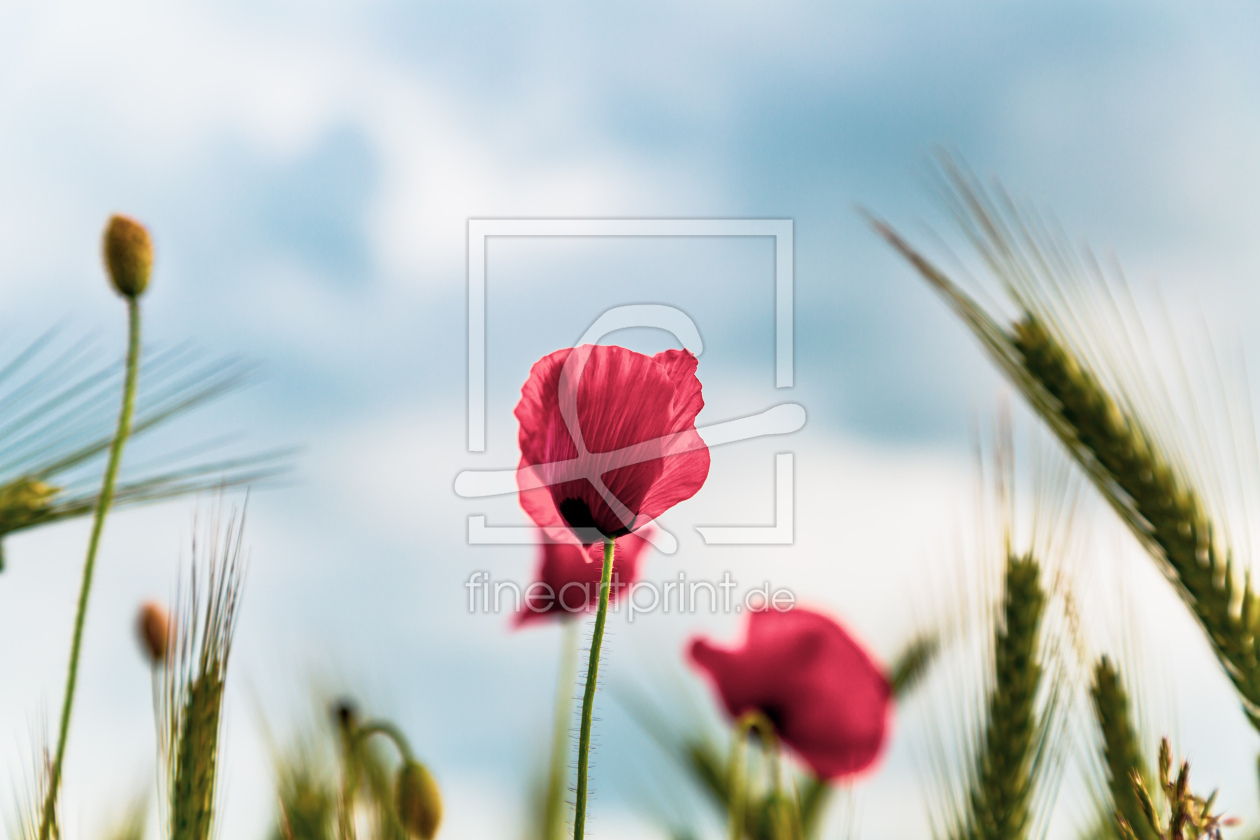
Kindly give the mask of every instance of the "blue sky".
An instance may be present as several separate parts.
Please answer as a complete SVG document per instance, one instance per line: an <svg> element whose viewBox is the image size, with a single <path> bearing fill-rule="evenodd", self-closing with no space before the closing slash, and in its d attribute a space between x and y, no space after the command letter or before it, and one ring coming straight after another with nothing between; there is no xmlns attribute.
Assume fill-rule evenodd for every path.
<svg viewBox="0 0 1260 840"><path fill-rule="evenodd" d="M303 444L296 485L251 500L253 559L234 675L226 836L252 837L268 812L260 708L281 733L306 707L309 683L345 684L403 723L450 792L450 837L508 837L549 712L557 633L508 633L505 617L467 615L462 582L477 568L523 579L533 565L530 549L466 546L466 516L523 522L511 498L485 505L456 498L450 486L460 469L515 464L513 404L533 360L576 339L601 310L620 303L664 300L686 309L701 327L707 423L787 399L772 386L771 248L764 242L494 242L488 254L488 452L465 452L465 228L469 217L769 217L795 220L797 388L810 421L794 438L735 446L716 454L710 486L666 521L681 535L678 555L649 559L649 578L689 572L781 581L845 618L885 658L908 636L929 575L943 574L971 513L970 426L995 406L1002 387L976 348L924 286L870 232L854 207L870 207L925 241L946 228L925 186L928 156L939 145L1058 213L1067 230L1118 256L1132 279L1154 283L1191 328L1201 312L1226 344L1255 353L1260 175L1260 8L1245 2L842 3L416 4L380 3L8 3L0 12L0 323L18 342L54 324L97 337L106 355L121 339L122 311L102 280L96 243L105 217L120 209L148 222L157 241L158 267L146 307L148 336L260 362L260 382L187 425L188 435L238 432L242 448ZM68 781L84 832L152 769L147 677L133 649L129 619L138 600L170 592L195 505L176 503L111 521L90 620L85 674ZM72 524L12 539L0 588L0 639L0 704L0 736L7 757L58 701L85 527ZM1174 728L1242 814L1255 811L1250 775L1256 746L1189 625L1172 624L1167 635L1205 663L1175 675ZM869 836L922 836L921 728L908 708L885 767L854 796ZM595 818L603 836L629 836L651 751L606 692ZM734 617L659 616L613 631L611 682L652 684L681 669L682 642L690 632L735 633ZM772 453L797 452L797 545L763 550L705 548L691 525L769 520ZM644 351L668 346L659 334L624 338ZM1071 833L1071 802L1056 830ZM1105 555L1128 550L1100 536ZM0 763L0 783L21 767Z"/></svg>

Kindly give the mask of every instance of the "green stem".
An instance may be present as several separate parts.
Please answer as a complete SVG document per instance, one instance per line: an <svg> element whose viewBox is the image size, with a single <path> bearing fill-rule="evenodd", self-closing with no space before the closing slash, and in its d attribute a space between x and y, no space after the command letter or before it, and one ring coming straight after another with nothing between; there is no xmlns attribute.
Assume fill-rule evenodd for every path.
<svg viewBox="0 0 1260 840"><path fill-rule="evenodd" d="M592 639L584 691L580 729L573 840L583 840L587 799L589 755L594 702L601 647L607 615L614 553L614 540L606 539L604 553L598 606Z"/></svg>
<svg viewBox="0 0 1260 840"><path fill-rule="evenodd" d="M415 762L415 756L407 739L402 730L389 721L380 720L369 722L343 733L345 767L343 774L342 809L339 821L343 840L354 840L355 835L353 815L357 790L361 782L361 773L368 761L364 747L367 739L374 735L382 735L392 742L400 754L405 766ZM372 780L371 774L365 774L370 785Z"/></svg>
<svg viewBox="0 0 1260 840"><path fill-rule="evenodd" d="M409 743L401 730L391 722L385 721L374 721L359 727L354 734L355 744L358 745L372 735L377 734L383 735L393 742L406 763L412 763L415 759Z"/></svg>
<svg viewBox="0 0 1260 840"><path fill-rule="evenodd" d="M545 803L543 840L561 840L563 833L567 769L569 752L573 686L576 678L576 652L578 637L578 622L573 619L564 619L563 626L562 648L557 689L551 761L546 804Z"/></svg>
<svg viewBox="0 0 1260 840"><path fill-rule="evenodd" d="M771 797L765 801L771 805L782 790L782 774L779 760L778 739L772 723L761 711L755 709L744 713L736 720L728 768L727 787L729 834L730 840L740 840L747 833L752 833L756 822L751 820L746 804L747 744L749 734L756 729L759 733L764 751L769 763Z"/></svg>
<svg viewBox="0 0 1260 840"><path fill-rule="evenodd" d="M118 470L125 443L130 432L139 370L140 352L140 311L137 297L128 297L129 338L122 398L117 430L111 445L100 494L97 504L83 571L74 629L68 675L60 722L58 742L41 819L39 840L48 840L55 811L67 743L88 601L93 578L96 556L105 521L111 505Z"/></svg>
<svg viewBox="0 0 1260 840"><path fill-rule="evenodd" d="M749 727L745 718L741 718L734 730L727 775L729 840L742 840L746 821L745 792L746 762L745 754Z"/></svg>
<svg viewBox="0 0 1260 840"><path fill-rule="evenodd" d="M339 731L342 764L341 773L340 807L338 813L339 834L337 840L355 840L355 833L353 823L353 814L356 793L360 783L359 779L358 738L353 715L342 719Z"/></svg>

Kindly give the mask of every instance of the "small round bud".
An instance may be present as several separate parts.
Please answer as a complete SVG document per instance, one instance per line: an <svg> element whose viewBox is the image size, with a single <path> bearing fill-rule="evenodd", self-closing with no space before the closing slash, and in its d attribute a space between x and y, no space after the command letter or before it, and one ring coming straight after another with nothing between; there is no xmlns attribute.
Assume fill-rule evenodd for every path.
<svg viewBox="0 0 1260 840"><path fill-rule="evenodd" d="M401 824L411 836L427 840L431 840L436 836L442 816L442 802L439 789L431 774L422 764L414 761L407 761L399 772L396 789L398 813Z"/></svg>
<svg viewBox="0 0 1260 840"><path fill-rule="evenodd" d="M153 248L148 232L143 225L131 218L116 214L111 217L105 230L103 242L104 260L114 288L124 297L135 298L142 294L148 285L153 260Z"/></svg>
<svg viewBox="0 0 1260 840"><path fill-rule="evenodd" d="M159 665L165 663L169 650L170 618L168 611L159 603L150 601L142 604L137 617L137 633L142 647L152 664Z"/></svg>

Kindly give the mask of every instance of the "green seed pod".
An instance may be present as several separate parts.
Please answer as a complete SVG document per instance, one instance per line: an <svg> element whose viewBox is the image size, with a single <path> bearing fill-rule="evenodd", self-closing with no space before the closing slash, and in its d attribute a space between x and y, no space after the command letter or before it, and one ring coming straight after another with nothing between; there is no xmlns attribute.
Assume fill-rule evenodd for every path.
<svg viewBox="0 0 1260 840"><path fill-rule="evenodd" d="M408 761L400 771L397 780L397 805L400 822L410 835L425 840L431 840L436 836L442 815L442 803L439 788L428 770L420 762Z"/></svg>
<svg viewBox="0 0 1260 840"><path fill-rule="evenodd" d="M140 223L126 216L116 214L111 217L105 230L103 244L104 260L114 288L124 297L135 298L142 294L148 285L153 260L153 248L148 232Z"/></svg>

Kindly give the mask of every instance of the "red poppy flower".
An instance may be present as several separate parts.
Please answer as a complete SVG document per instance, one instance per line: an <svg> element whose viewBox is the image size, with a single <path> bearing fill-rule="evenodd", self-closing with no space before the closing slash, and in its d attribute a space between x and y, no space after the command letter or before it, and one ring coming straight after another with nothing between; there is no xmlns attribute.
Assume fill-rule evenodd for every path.
<svg viewBox="0 0 1260 840"><path fill-rule="evenodd" d="M552 540L576 539L586 545L631 533L697 492L708 476L709 452L695 428L695 418L703 406L696 357L686 350L669 350L650 357L618 346L585 345L556 351L535 363L514 414L520 423L519 442L522 455L517 474L521 505Z"/></svg>
<svg viewBox="0 0 1260 840"><path fill-rule="evenodd" d="M799 607L787 611L767 610L750 613L745 643L737 649L721 649L700 638L692 641L690 652L693 662L707 672L730 714L736 717L754 709L764 714L773 724L781 740L798 753L820 778L831 779L852 775L872 765L885 742L891 689L883 671L834 619Z"/></svg>
<svg viewBox="0 0 1260 840"><path fill-rule="evenodd" d="M535 583L526 588L522 605L515 618L517 627L543 619L572 617L597 606L602 569L602 544L583 546L566 543L542 542L539 547L539 564ZM639 560L649 543L637 532L617 539L610 590L610 603L615 602L625 589L637 580Z"/></svg>

